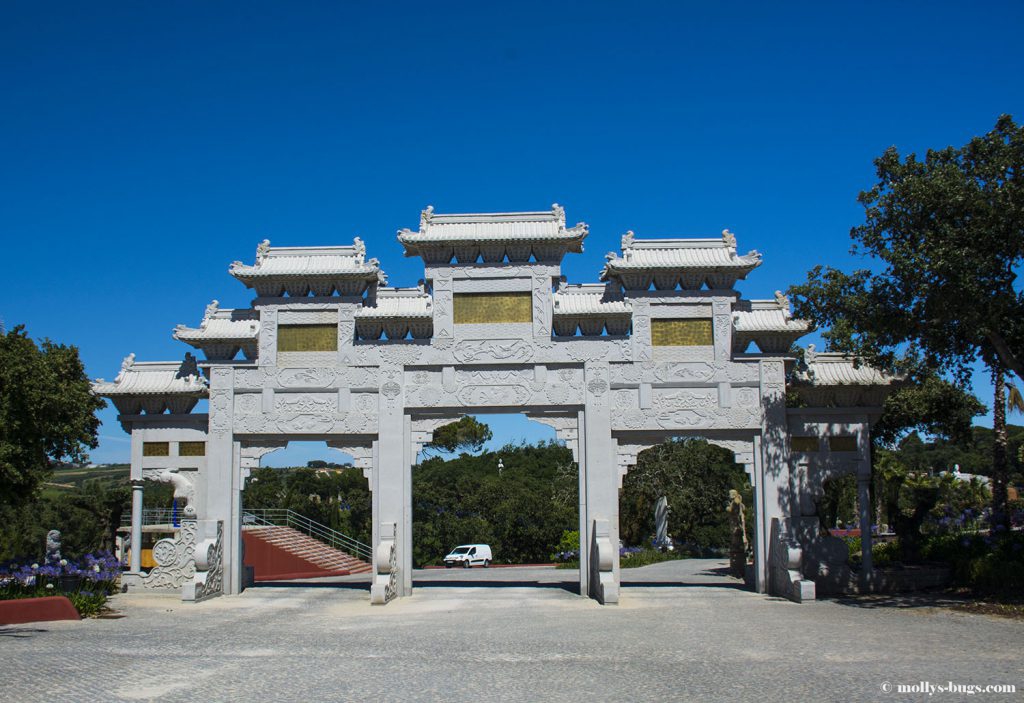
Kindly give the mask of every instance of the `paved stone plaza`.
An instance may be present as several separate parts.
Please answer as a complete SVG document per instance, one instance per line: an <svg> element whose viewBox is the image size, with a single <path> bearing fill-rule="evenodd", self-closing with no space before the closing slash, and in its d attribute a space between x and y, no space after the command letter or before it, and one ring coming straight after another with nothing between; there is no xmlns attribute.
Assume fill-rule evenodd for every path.
<svg viewBox="0 0 1024 703"><path fill-rule="evenodd" d="M368 605L364 583L283 585L253 588L243 594L196 604L181 603L180 596L118 595L112 605L127 617L0 628L0 657L5 701L159 700L164 701L422 701L445 700L575 701L800 700L812 701L925 700L928 695L882 693L881 683L941 682L1024 685L1024 623L921 606L915 598L889 600L873 607L828 600L799 604L738 589L735 582L720 575L726 562L689 560L624 571L621 604L608 608L569 592L576 582L573 572L550 569L417 570L414 595L380 608ZM1019 700L1020 693L972 696L972 700ZM963 700L963 694L935 695L932 700ZM536 581L532 587L506 585Z"/></svg>

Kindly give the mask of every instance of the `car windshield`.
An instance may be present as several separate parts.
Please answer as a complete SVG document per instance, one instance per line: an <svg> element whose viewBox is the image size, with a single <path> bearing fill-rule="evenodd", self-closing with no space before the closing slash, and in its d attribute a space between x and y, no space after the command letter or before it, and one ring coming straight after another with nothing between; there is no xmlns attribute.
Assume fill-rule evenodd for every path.
<svg viewBox="0 0 1024 703"><path fill-rule="evenodd" d="M452 554L464 554L470 551L468 547L456 547L452 552Z"/></svg>

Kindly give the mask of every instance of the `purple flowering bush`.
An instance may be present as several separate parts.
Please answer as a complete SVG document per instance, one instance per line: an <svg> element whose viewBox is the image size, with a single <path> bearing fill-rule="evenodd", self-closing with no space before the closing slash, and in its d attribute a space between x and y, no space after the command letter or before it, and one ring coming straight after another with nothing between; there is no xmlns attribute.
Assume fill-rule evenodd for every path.
<svg viewBox="0 0 1024 703"><path fill-rule="evenodd" d="M63 559L54 564L42 564L37 561L13 561L0 566L0 599L12 599L63 595L69 598L82 616L93 616L99 613L106 603L108 595L115 591L122 567L118 559L108 552L88 553L78 559Z"/></svg>

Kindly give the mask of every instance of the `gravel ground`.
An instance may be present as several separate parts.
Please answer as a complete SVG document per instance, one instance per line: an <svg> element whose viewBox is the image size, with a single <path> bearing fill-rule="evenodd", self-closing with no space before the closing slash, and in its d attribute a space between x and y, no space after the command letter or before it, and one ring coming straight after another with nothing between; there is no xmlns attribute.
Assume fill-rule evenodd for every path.
<svg viewBox="0 0 1024 703"><path fill-rule="evenodd" d="M822 601L800 605L746 591L723 574L725 562L689 559L623 571L622 603L606 607L574 594L576 572L545 568L416 571L414 596L371 608L364 578L271 585L199 604L184 604L172 596L124 594L111 601L124 618L0 627L0 696L6 701L349 701L495 700L500 701L793 701L917 701L930 699L926 693L883 692L882 684L1015 684L1017 694L934 693L930 700L1020 700L1024 691L1024 622L952 611L925 597Z"/></svg>

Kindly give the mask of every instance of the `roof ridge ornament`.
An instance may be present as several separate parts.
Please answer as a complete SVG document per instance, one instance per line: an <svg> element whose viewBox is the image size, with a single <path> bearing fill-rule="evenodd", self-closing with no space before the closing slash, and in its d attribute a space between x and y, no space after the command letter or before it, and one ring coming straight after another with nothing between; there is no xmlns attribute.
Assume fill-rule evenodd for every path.
<svg viewBox="0 0 1024 703"><path fill-rule="evenodd" d="M728 247L735 249L737 245L737 241L735 235L727 228L722 230L722 239L724 244Z"/></svg>
<svg viewBox="0 0 1024 703"><path fill-rule="evenodd" d="M817 361L816 360L818 353L816 350L815 344L809 344L805 350L804 355L805 363L809 366ZM809 372L813 375L813 371Z"/></svg>
<svg viewBox="0 0 1024 703"><path fill-rule="evenodd" d="M635 239L635 234L632 230L628 230L625 234L622 235L620 242L620 246L623 251L627 249L632 247Z"/></svg>
<svg viewBox="0 0 1024 703"><path fill-rule="evenodd" d="M219 301L215 298L211 303L206 306L203 319L200 325L200 329L206 329L210 319L216 314L219 309Z"/></svg>
<svg viewBox="0 0 1024 703"><path fill-rule="evenodd" d="M565 212L564 207L557 203L553 203L551 207L552 214L556 218L564 221L565 217Z"/></svg>
<svg viewBox="0 0 1024 703"><path fill-rule="evenodd" d="M420 231L424 231L429 224L433 216L434 212L434 205L428 205L425 209L421 211L420 227Z"/></svg>
<svg viewBox="0 0 1024 703"><path fill-rule="evenodd" d="M355 251L358 264L363 264L365 260L366 249L365 244L360 237L356 236L353 241L353 247Z"/></svg>
<svg viewBox="0 0 1024 703"><path fill-rule="evenodd" d="M792 316L789 297L785 295L780 291L776 290L774 294L776 303L780 306L786 319L790 319Z"/></svg>
<svg viewBox="0 0 1024 703"><path fill-rule="evenodd" d="M198 379L200 375L198 369L196 357L191 352L186 352L184 359L175 378L180 378L189 379L194 378Z"/></svg>
<svg viewBox="0 0 1024 703"><path fill-rule="evenodd" d="M131 369L135 362L136 357L134 352L132 352L123 359L120 371L114 380L114 384L121 381L126 373Z"/></svg>
<svg viewBox="0 0 1024 703"><path fill-rule="evenodd" d="M256 251L256 265L260 264L267 257L270 247L270 239L264 239L258 245Z"/></svg>

